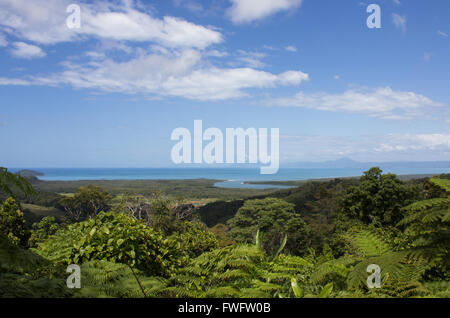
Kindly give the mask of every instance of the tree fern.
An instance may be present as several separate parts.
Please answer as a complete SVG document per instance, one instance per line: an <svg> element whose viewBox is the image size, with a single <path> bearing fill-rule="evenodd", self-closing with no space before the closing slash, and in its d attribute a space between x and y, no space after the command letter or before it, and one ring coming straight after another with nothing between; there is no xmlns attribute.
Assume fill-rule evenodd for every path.
<svg viewBox="0 0 450 318"><path fill-rule="evenodd" d="M437 177L430 179L430 182L440 187L447 192L449 192L450 194L450 180L446 179L436 178Z"/></svg>
<svg viewBox="0 0 450 318"><path fill-rule="evenodd" d="M160 291L166 286L164 280L160 278L146 277L139 271L135 272L139 281L138 281L131 270L127 265L102 261L92 261L82 265L81 270L82 288L77 291L76 297L94 297L99 298L112 297L116 298L133 297L157 296ZM144 288L145 294L143 293L139 284Z"/></svg>
<svg viewBox="0 0 450 318"><path fill-rule="evenodd" d="M435 266L441 267L443 272L448 273L450 265L449 245L450 237L450 231L449 227L450 219L450 180L437 178L433 178L429 181L446 191L446 198L437 198L414 203L404 208L407 215L397 226L406 227L405 232L409 236L410 249L409 256L411 260L416 260L425 259L430 263L430 267Z"/></svg>
<svg viewBox="0 0 450 318"><path fill-rule="evenodd" d="M28 250L23 249L10 243L6 237L0 235L0 298L5 297L18 298L16 297L27 298L56 297L69 297L72 293L66 286L65 280L60 273L65 273L63 269L52 264L50 262Z"/></svg>
<svg viewBox="0 0 450 318"><path fill-rule="evenodd" d="M357 250L361 256L365 257L374 256L384 255L392 252L392 248L384 239L374 232L367 229L356 229L348 232L345 236L354 246Z"/></svg>

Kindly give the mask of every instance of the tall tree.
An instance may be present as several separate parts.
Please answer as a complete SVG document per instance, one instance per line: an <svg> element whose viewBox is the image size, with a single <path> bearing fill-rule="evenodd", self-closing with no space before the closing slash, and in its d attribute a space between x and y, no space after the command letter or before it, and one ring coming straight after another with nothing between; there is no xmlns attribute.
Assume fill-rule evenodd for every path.
<svg viewBox="0 0 450 318"><path fill-rule="evenodd" d="M67 197L60 200L60 203L64 208L71 218L75 220L79 220L82 218L91 218L95 216L102 211L108 211L110 207L109 203L112 198L110 194L99 187L91 185L86 186L88 187L80 187L75 195L71 197Z"/></svg>
<svg viewBox="0 0 450 318"><path fill-rule="evenodd" d="M249 243L253 242L257 231L260 230L262 237L262 245L264 250L269 254L273 254L277 251L286 234L288 238L285 251L295 254L302 254L309 245L309 232L306 224L298 213L294 210L294 205L283 200L272 198L268 198L261 200L250 200L245 202L244 206L240 208L234 218L230 219L228 223L230 227L230 235L236 242Z"/></svg>
<svg viewBox="0 0 450 318"><path fill-rule="evenodd" d="M403 217L402 207L410 203L413 195L409 188L393 174L382 174L382 169L375 167L363 173L365 174L359 180L359 185L350 188L344 196L341 202L341 214L346 218L359 220L365 224L372 224L380 226L384 226L388 225L393 226L397 224Z"/></svg>

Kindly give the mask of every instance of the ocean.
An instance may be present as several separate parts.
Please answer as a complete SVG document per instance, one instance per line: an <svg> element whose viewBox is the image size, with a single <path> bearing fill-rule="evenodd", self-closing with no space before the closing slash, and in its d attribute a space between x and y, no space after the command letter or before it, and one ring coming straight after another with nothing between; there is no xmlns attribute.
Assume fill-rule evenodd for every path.
<svg viewBox="0 0 450 318"><path fill-rule="evenodd" d="M243 183L247 181L280 181L299 180L361 176L366 169L350 168L334 168L300 169L296 168L288 169L280 169L278 173L273 175L261 175L259 168L31 168L26 168L45 174L38 179L49 181L65 181L88 180L170 180L193 179L208 179L221 180L226 181L216 184L221 187L242 188L267 188L267 185L248 185ZM433 174L450 173L450 168L445 169L437 168L396 168L383 171L400 175ZM16 172L23 169L21 168L16 168L9 171Z"/></svg>

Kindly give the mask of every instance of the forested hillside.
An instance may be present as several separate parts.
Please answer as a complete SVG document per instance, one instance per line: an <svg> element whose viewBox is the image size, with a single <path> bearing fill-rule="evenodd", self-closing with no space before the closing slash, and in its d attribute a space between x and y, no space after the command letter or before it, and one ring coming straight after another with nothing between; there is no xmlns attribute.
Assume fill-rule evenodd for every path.
<svg viewBox="0 0 450 318"><path fill-rule="evenodd" d="M97 185L85 185L69 193L57 193L48 188L37 192L27 180L2 168L0 175L1 206L0 215L0 297L251 297L321 297L346 298L401 297L450 297L450 229L450 175L444 175L404 182L392 174L383 174L379 168L372 168L358 179L342 179L306 182L295 188L245 197L209 201L204 198L181 198L166 192L109 191ZM81 288L66 287L67 267L72 264L79 264L81 272ZM377 273L379 268L379 285L374 287L368 280L369 275Z"/></svg>

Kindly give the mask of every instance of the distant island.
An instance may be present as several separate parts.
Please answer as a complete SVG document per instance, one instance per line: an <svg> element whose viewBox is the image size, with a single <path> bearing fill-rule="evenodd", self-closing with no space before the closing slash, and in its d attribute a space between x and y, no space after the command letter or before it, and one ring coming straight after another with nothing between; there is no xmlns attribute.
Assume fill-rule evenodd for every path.
<svg viewBox="0 0 450 318"><path fill-rule="evenodd" d="M29 179L38 179L39 176L44 176L44 173L38 171L26 169L25 169L17 172L16 174L21 176L22 177Z"/></svg>

